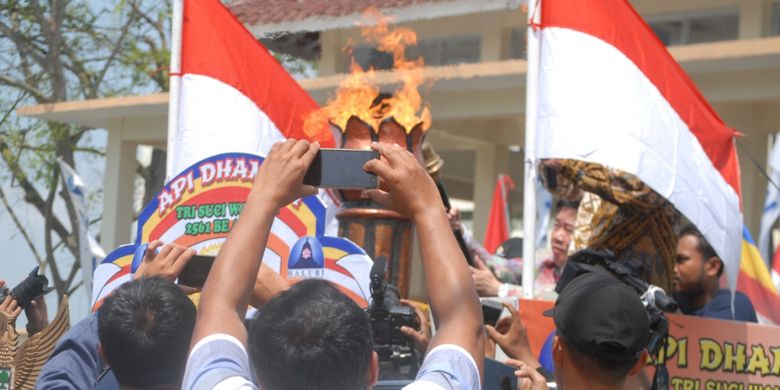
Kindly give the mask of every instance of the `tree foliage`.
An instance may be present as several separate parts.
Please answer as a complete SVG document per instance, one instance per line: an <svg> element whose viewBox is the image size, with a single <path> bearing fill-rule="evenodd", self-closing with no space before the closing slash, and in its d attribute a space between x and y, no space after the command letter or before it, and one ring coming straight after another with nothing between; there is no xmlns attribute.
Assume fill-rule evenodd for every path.
<svg viewBox="0 0 780 390"><path fill-rule="evenodd" d="M170 6L165 0L121 0L116 2L53 0L42 2L34 0L0 2L0 126L0 200L26 242L39 266L49 271L58 295L71 294L80 284L77 279L80 262L74 260L79 252L78 233L78 226L74 208L66 192L60 191L58 157L78 170L77 161L86 164L103 164L104 146L96 143L93 128L21 118L14 113L17 108L26 105L101 98L132 93L150 93L167 89L169 52ZM32 239L31 233L19 218L11 199L21 199L44 220L43 237L43 247ZM159 170L139 167L138 173L147 175L147 192L155 192L163 182ZM164 153L156 150L152 166L164 166Z"/></svg>

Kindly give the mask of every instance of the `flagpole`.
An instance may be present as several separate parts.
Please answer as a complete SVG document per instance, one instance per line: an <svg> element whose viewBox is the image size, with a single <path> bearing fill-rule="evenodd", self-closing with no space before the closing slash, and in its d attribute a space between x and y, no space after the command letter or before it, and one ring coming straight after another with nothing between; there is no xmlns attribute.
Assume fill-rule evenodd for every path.
<svg viewBox="0 0 780 390"><path fill-rule="evenodd" d="M535 187L536 173L535 166L536 106L539 54L538 29L534 28L541 21L536 19L540 11L541 0L529 0L528 5L529 20L527 32L527 67L526 92L524 166L524 191L523 226L524 237L523 242L523 270L522 277L523 297L531 300L534 296L535 268L535 232L536 206Z"/></svg>
<svg viewBox="0 0 780 390"><path fill-rule="evenodd" d="M167 144L166 169L166 182L177 173L173 171L174 163L177 157L176 142L176 136L179 125L179 116L181 81L181 67L183 12L183 0L173 0L172 26L171 45L171 55L169 71L169 100L168 121Z"/></svg>
<svg viewBox="0 0 780 390"><path fill-rule="evenodd" d="M498 179L501 193L501 198L506 225L507 239L511 237L511 230L512 232L511 222L508 204L508 200L506 184L504 174L499 174Z"/></svg>

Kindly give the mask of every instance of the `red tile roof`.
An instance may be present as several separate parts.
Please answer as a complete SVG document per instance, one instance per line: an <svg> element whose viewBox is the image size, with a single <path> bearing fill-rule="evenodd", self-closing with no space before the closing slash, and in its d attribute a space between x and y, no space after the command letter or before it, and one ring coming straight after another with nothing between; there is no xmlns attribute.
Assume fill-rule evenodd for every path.
<svg viewBox="0 0 780 390"><path fill-rule="evenodd" d="M341 17L360 13L365 9L372 6L380 9L397 8L403 8L417 5L441 2L445 0L239 0L230 5L232 12L244 23L248 25L269 24L275 24L287 22L292 22L314 17Z"/></svg>

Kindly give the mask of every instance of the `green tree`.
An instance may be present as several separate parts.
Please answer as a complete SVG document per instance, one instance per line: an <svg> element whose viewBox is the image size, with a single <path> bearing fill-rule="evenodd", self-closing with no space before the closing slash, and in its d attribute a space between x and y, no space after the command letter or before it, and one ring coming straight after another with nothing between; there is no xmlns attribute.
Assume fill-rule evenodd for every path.
<svg viewBox="0 0 780 390"><path fill-rule="evenodd" d="M60 299L79 287L77 254L80 243L74 208L65 191L60 191L58 157L78 169L77 161L103 165L103 146L96 144L92 128L26 119L15 116L15 109L24 105L99 98L132 93L148 93L167 90L169 50L170 6L166 0L121 0L114 2L55 0L45 2L8 0L0 3L0 118L0 199L41 269L49 271L54 286ZM139 167L138 173L145 177L147 197L161 188L164 172L164 152L156 150L151 167ZM30 232L21 222L9 199L20 198L44 220L44 232ZM59 216L54 210L58 203L67 210L66 217ZM43 250L32 238L32 233L43 236ZM100 201L100 193L91 201L95 207Z"/></svg>

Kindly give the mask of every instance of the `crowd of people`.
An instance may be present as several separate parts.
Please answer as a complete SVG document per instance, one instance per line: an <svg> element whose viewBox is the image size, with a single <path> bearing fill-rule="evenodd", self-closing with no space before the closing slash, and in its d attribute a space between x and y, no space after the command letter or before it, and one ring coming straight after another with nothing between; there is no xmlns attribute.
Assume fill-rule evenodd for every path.
<svg viewBox="0 0 780 390"><path fill-rule="evenodd" d="M60 341L38 377L37 389L334 389L371 389L379 380L379 358L373 347L371 325L365 311L331 284L321 280L304 280L291 285L261 262L273 221L279 209L300 197L316 193L316 189L301 183L320 146L315 143L290 140L274 145L259 170L240 219L224 243L209 274L197 308L175 280L196 252L176 244L151 243L134 279L114 291L95 314L76 324ZM552 317L556 330L551 352L554 370L543 369L530 347L517 307L504 303L509 315L495 324L484 324L479 297L510 297L519 295L522 265L519 240L509 240L496 255L478 251L475 265L470 268L452 232L459 224L445 208L433 180L413 155L397 145L375 144L371 147L383 157L366 163L364 169L378 176L387 190L365 190L363 196L412 220L420 246L431 315L437 332L430 334L427 317L421 308L410 302L421 323L420 329L401 328L424 357L415 379L404 389L481 389L487 344L495 343L505 352L523 389L544 389L552 381L560 388L621 388L628 378L640 372L648 358L649 318L637 292L602 273L587 273L573 279L556 295L555 288L566 265L576 234L579 204L565 199L557 204L551 238L552 257L537 262L536 290L541 298L555 299L554 308L544 314ZM680 231L671 279L672 292L684 314L756 322L756 313L746 296L737 293L733 312L729 292L718 287L724 264L696 228L688 225ZM20 310L10 296L0 303L0 311L15 317ZM33 333L46 324L36 315L40 302L28 313ZM253 319L245 320L248 306L260 308Z"/></svg>

